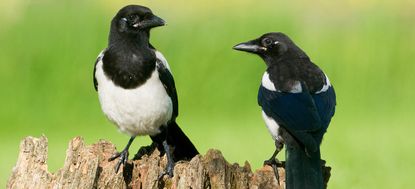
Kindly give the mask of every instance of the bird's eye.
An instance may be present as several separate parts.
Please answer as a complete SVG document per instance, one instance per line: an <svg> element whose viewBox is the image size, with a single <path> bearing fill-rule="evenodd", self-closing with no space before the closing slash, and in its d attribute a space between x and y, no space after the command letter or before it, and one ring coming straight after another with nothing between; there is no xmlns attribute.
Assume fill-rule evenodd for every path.
<svg viewBox="0 0 415 189"><path fill-rule="evenodd" d="M273 42L272 39L268 38L264 38L262 41L263 46L267 47L272 45Z"/></svg>

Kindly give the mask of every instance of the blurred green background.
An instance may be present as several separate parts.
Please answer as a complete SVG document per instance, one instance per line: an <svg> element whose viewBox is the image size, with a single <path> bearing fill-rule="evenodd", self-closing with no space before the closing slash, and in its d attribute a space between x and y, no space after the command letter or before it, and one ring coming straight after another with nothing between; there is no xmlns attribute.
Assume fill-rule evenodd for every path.
<svg viewBox="0 0 415 189"><path fill-rule="evenodd" d="M228 161L243 164L245 160L249 161L254 169L260 168L264 159L270 156L274 149L272 140L261 118L260 109L256 102L257 90L266 65L257 57L232 50L232 46L270 31L282 31L289 35L329 76L337 91L338 101L337 111L322 145L322 156L333 169L329 188L412 188L413 184L415 159L413 134L415 130L414 74L415 36L415 2L402 0L394 1L369 0L327 1L322 0L289 2L265 0L261 1L221 0L190 1L180 0L168 1L154 0L150 1L72 0L57 1L47 0L0 0L0 118L0 186L4 186L16 161L20 140L27 136L38 136L45 134L49 139L49 171L55 171L63 165L67 144L71 138L82 135L89 145L100 139L110 140L119 148L123 148L129 137L118 132L101 112L97 96L92 83L92 72L95 59L99 52L106 47L110 20L120 7L130 3L147 5L158 15L167 21L167 26L153 30L151 41L167 58L174 73L179 96L180 108L179 123L203 154L210 148L220 148ZM135 141L131 151L151 142L146 136Z"/></svg>

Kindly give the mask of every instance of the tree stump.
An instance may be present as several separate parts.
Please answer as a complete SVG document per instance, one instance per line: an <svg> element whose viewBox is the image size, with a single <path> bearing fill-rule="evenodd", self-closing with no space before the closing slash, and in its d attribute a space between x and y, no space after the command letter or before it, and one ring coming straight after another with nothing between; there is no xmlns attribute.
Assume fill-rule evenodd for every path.
<svg viewBox="0 0 415 189"><path fill-rule="evenodd" d="M203 189L207 188L216 189L281 189L285 188L285 172L283 167L278 167L279 181L276 180L273 169L269 166L265 166L254 172L252 172L248 161L242 167L235 163L233 164L228 163L222 155L220 151L211 149L204 156L200 155L195 157L190 161L182 161L175 164L174 177L158 179L159 175L164 171L167 161L165 156L160 157L160 153L156 150L151 155L144 155L140 160L129 160L126 166L120 169L119 173L115 173L114 168L117 161L108 162L108 158L116 151L115 146L108 141L102 140L95 144L87 146L81 137L76 137L70 141L65 161L64 166L55 173L48 172L47 162L48 142L47 137L43 136L39 138L27 137L20 143L20 152L16 165L13 169L7 184L7 188L107 188L158 189L162 188L173 189ZM327 184L330 175L330 167L323 167L324 177Z"/></svg>

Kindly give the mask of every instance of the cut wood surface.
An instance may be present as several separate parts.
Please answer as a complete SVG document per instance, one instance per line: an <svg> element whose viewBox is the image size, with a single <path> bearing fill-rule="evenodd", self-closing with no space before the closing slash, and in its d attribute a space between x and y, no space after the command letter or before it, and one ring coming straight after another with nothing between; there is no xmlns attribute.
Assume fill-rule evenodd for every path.
<svg viewBox="0 0 415 189"><path fill-rule="evenodd" d="M165 156L160 157L160 153L156 150L151 155L144 155L140 160L129 160L126 166L119 171L119 173L115 173L114 168L117 161L108 162L108 158L116 151L115 146L110 142L103 140L91 145L85 145L82 137L77 137L71 140L66 153L66 157L63 168L54 173L50 173L47 166L48 148L48 142L47 137L43 136L39 138L27 137L21 142L19 155L17 162L7 183L7 188L129 188L158 189L162 188L173 189L202 189L206 188L217 189L243 189L247 188L258 189L281 189L285 188L285 172L283 167L278 167L279 181L277 181L272 167L265 166L253 172L248 162L243 166L228 163L222 155L220 151L211 149L204 156L200 155L195 157L190 161L182 161L175 164L174 175L171 179L166 176L159 180L159 176L164 170L167 162ZM324 177L327 184L330 175L330 167L324 167Z"/></svg>

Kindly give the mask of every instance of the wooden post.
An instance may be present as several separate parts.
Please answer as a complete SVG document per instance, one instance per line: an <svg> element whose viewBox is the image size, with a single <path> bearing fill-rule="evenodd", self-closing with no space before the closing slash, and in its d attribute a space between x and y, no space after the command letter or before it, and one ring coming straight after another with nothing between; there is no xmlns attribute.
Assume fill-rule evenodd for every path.
<svg viewBox="0 0 415 189"><path fill-rule="evenodd" d="M242 167L235 163L229 164L218 150L209 150L204 156L200 155L196 156L189 162L178 162L175 166L173 179L164 177L162 180L158 180L159 174L163 172L166 164L166 156L160 157L157 150L149 156L145 155L139 160L129 160L127 165L116 174L114 168L116 161L108 162L107 160L116 150L114 145L107 141L101 139L98 143L91 145L85 145L83 139L79 137L72 139L69 144L65 161L64 166L55 173L48 172L47 165L48 140L43 136L39 138L27 137L21 142L19 157L10 177L7 184L7 188L109 188L158 189L162 188L173 189L203 189L207 188L216 189L281 189L285 188L285 172L283 167L278 167L279 182L277 182L272 168L266 165L253 173L248 162ZM325 180L327 184L330 175L330 167L324 167Z"/></svg>

